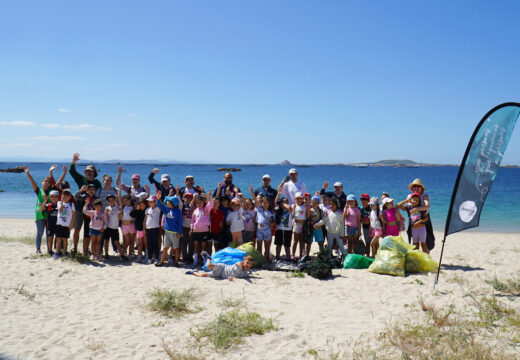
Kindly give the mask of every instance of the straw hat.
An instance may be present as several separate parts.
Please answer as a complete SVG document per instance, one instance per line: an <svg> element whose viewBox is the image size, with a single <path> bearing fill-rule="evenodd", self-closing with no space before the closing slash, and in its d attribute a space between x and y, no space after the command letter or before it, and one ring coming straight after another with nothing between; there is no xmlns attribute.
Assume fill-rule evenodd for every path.
<svg viewBox="0 0 520 360"><path fill-rule="evenodd" d="M415 185L421 186L423 190L423 192L427 190L426 189L423 184L421 180L421 179L418 178L413 181L413 182L409 184L409 188L411 192L412 191L412 187Z"/></svg>

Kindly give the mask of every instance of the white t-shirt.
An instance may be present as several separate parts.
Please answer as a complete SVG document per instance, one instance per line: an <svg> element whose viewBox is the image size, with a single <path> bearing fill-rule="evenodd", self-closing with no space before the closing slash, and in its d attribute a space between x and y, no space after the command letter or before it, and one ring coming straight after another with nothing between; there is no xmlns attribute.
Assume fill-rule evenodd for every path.
<svg viewBox="0 0 520 360"><path fill-rule="evenodd" d="M288 230L292 231L292 213L286 210L282 213L282 215L280 221L276 226L276 230ZM279 207L276 207L275 210L279 210Z"/></svg>
<svg viewBox="0 0 520 360"><path fill-rule="evenodd" d="M70 226L72 218L72 214L75 209L74 203L70 202L64 203L61 202L63 201L59 201L58 204L58 210L63 203L63 205L62 212L58 212L57 220L56 224L61 226L68 227Z"/></svg>
<svg viewBox="0 0 520 360"><path fill-rule="evenodd" d="M155 208L151 208L151 207L147 208L145 212L146 216L146 229L159 228L160 226L160 220L161 210L157 206Z"/></svg>
<svg viewBox="0 0 520 360"><path fill-rule="evenodd" d="M296 205L296 203L293 207L294 217L295 220L305 220L306 218L306 206L304 205Z"/></svg>
<svg viewBox="0 0 520 360"><path fill-rule="evenodd" d="M287 181L289 182L284 183L282 192L285 197L289 200L290 205L294 204L295 200L294 199L296 193L299 192L303 195L306 191L306 188L304 183L299 181L295 183L291 181Z"/></svg>
<svg viewBox="0 0 520 360"><path fill-rule="evenodd" d="M107 224L107 228L116 229L118 229L119 225L119 218L120 210L118 206L112 207L107 205L106 210L108 210L107 215L107 220L108 218Z"/></svg>
<svg viewBox="0 0 520 360"><path fill-rule="evenodd" d="M243 208L239 208L239 210L230 212L225 220L230 222L230 231L233 232L238 232L244 230L244 227Z"/></svg>
<svg viewBox="0 0 520 360"><path fill-rule="evenodd" d="M378 217L376 211L372 210L370 214L370 225L372 229L380 229L382 228L380 219Z"/></svg>

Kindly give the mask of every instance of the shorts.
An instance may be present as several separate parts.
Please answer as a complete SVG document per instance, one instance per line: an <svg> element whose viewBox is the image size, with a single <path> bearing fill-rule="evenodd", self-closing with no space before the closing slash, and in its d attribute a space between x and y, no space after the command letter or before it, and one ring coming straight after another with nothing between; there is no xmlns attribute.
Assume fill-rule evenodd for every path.
<svg viewBox="0 0 520 360"><path fill-rule="evenodd" d="M47 223L46 231L46 235L47 237L54 236L56 231L56 227L59 225L53 224L54 225L48 224Z"/></svg>
<svg viewBox="0 0 520 360"><path fill-rule="evenodd" d="M242 237L243 243L246 243L251 242L254 240L255 236L255 232L253 231L243 231L242 233Z"/></svg>
<svg viewBox="0 0 520 360"><path fill-rule="evenodd" d="M89 230L89 235L92 236L102 236L103 234L100 230L92 229Z"/></svg>
<svg viewBox="0 0 520 360"><path fill-rule="evenodd" d="M270 241L272 236L272 232L270 228L268 227L259 227L257 231L257 241Z"/></svg>
<svg viewBox="0 0 520 360"><path fill-rule="evenodd" d="M195 241L206 242L209 238L210 233L208 232L192 232L192 237L193 241Z"/></svg>
<svg viewBox="0 0 520 360"><path fill-rule="evenodd" d="M115 241L119 242L120 238L119 237L119 233L118 229L108 228L106 228L103 234L103 239L111 239L113 243Z"/></svg>
<svg viewBox="0 0 520 360"><path fill-rule="evenodd" d="M70 232L69 227L58 225L56 225L55 230L55 234L56 238L63 238L68 239L70 235Z"/></svg>
<svg viewBox="0 0 520 360"><path fill-rule="evenodd" d="M135 225L134 223L130 223L132 224L121 225L122 234L124 235L129 234L135 234L136 232Z"/></svg>
<svg viewBox="0 0 520 360"><path fill-rule="evenodd" d="M218 263L216 264L212 264L214 267L212 271L210 272L209 272L208 276L214 278L222 278L223 272L224 272L225 264L222 264Z"/></svg>
<svg viewBox="0 0 520 360"><path fill-rule="evenodd" d="M382 229L373 229L372 227L370 234L371 237L373 238L377 236L382 236L383 234L383 233Z"/></svg>
<svg viewBox="0 0 520 360"><path fill-rule="evenodd" d="M76 211L75 217L74 220L74 229L79 231L82 228L84 219L84 215L82 211Z"/></svg>
<svg viewBox="0 0 520 360"><path fill-rule="evenodd" d="M345 232L346 236L355 236L359 234L359 228L357 227L352 227L347 225L345 229Z"/></svg>
<svg viewBox="0 0 520 360"><path fill-rule="evenodd" d="M172 247L177 250L180 246L180 240L177 236L177 233L168 231L165 231L165 233L163 239L163 248Z"/></svg>
<svg viewBox="0 0 520 360"><path fill-rule="evenodd" d="M424 225L423 227L417 228L412 228L412 235L413 243L415 244L422 243L426 243L427 235L426 228Z"/></svg>
<svg viewBox="0 0 520 360"><path fill-rule="evenodd" d="M221 234L219 233L210 233L209 236L208 241L220 242Z"/></svg>
<svg viewBox="0 0 520 360"><path fill-rule="evenodd" d="M144 231L142 230L136 230L137 237L138 239L143 238L144 238L145 234L144 236Z"/></svg>
<svg viewBox="0 0 520 360"><path fill-rule="evenodd" d="M86 237L88 238L90 235L90 218L84 217L83 218L83 235L84 239ZM81 229L81 228L82 227L78 228Z"/></svg>
<svg viewBox="0 0 520 360"><path fill-rule="evenodd" d="M303 230L303 227L304 223L301 223L295 222L293 226L293 232L297 234L301 234Z"/></svg>
<svg viewBox="0 0 520 360"><path fill-rule="evenodd" d="M283 245L284 246L289 246L291 245L292 235L292 231L290 230L276 230L275 233L275 245L279 246Z"/></svg>
<svg viewBox="0 0 520 360"><path fill-rule="evenodd" d="M324 241L323 233L321 229L314 229L313 233L308 242L311 243L314 241L318 243L320 243Z"/></svg>

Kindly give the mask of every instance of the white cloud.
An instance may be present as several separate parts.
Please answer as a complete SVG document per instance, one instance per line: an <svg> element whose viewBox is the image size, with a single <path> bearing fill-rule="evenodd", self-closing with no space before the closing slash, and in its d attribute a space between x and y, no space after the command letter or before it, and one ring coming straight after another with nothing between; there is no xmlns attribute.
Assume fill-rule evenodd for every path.
<svg viewBox="0 0 520 360"><path fill-rule="evenodd" d="M63 128L67 129L78 130L85 130L94 127L94 125L90 124L85 124L73 125L69 125L65 124L67 125L63 125Z"/></svg>
<svg viewBox="0 0 520 360"><path fill-rule="evenodd" d="M2 143L1 145L0 143L0 148L4 148L21 147L26 147L33 146L33 144L19 143L6 144Z"/></svg>
<svg viewBox="0 0 520 360"><path fill-rule="evenodd" d="M42 124L43 127L47 128L56 129L54 128L59 128L61 125L54 123L45 123L47 124Z"/></svg>
<svg viewBox="0 0 520 360"><path fill-rule="evenodd" d="M28 140L45 140L60 141L83 140L83 138L82 137L72 136L47 136L43 135L45 136L39 136L29 137Z"/></svg>
<svg viewBox="0 0 520 360"><path fill-rule="evenodd" d="M137 115L134 113L129 113L128 116L130 117L134 117Z"/></svg>
<svg viewBox="0 0 520 360"><path fill-rule="evenodd" d="M34 122L28 121L0 121L0 125L19 126L23 127L34 126L35 124Z"/></svg>
<svg viewBox="0 0 520 360"><path fill-rule="evenodd" d="M56 111L63 113L68 113L73 112L72 110L64 108L60 108Z"/></svg>

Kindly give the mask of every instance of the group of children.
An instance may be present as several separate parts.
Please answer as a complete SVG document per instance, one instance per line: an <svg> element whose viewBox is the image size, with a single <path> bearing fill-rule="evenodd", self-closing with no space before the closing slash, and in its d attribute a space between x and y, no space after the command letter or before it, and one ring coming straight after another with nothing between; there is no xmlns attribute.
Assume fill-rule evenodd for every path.
<svg viewBox="0 0 520 360"><path fill-rule="evenodd" d="M39 219L45 221L48 251L56 259L67 254L69 235L74 228L73 252L77 252L80 232L83 226L83 255L100 262L102 255L107 258L110 244L123 261L133 261L163 266L167 261L175 267L181 262L200 266L203 254L248 242L253 242L267 261L271 261L271 243L274 236L275 257L280 258L283 247L287 259L301 258L310 255L313 241L323 250L326 238L330 257L335 249L342 256L354 252L375 257L381 237L388 235L399 235L404 229L404 219L399 210L409 213L413 242L427 252L425 223L428 219L428 212L420 206L423 194L415 192L396 205L386 192L379 199L365 194L360 195L361 208L354 194L347 195L345 208L341 208L338 198L318 192L313 196L309 193L295 193L293 205L282 193L283 185L279 186L274 200L254 194L253 187L249 188L252 197L246 198L236 187L223 195L221 182L214 193L200 188L193 192L170 185L168 174L162 174L161 183L154 181L153 175L159 171L155 168L149 178L156 188L155 194L151 195L149 186L141 186L139 174L132 175L132 187L120 182L121 167L117 181L118 188L111 187L112 179L109 175L103 175L103 185L94 181L97 174L95 169L87 167L84 176L76 173L74 165L80 156L75 153L70 170L80 189L73 197L64 175L55 183L52 173L42 183L42 189L36 185L26 166L25 171L38 197L37 208L37 228L40 233ZM121 244L119 230L124 240Z"/></svg>

